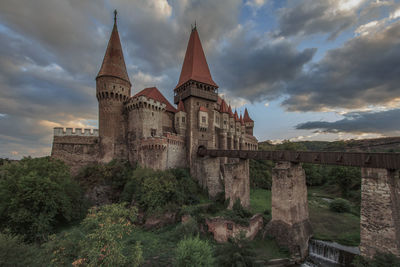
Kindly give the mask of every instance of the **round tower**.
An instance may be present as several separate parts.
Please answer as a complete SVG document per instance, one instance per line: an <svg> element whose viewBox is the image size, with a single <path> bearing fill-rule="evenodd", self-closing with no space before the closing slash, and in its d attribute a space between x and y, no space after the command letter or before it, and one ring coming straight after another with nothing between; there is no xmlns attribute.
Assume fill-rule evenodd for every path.
<svg viewBox="0 0 400 267"><path fill-rule="evenodd" d="M117 12L114 10L114 26L108 44L101 68L96 78L96 94L99 105L99 132L101 152L100 161L107 162L115 158L127 158L127 149L125 137L125 133L127 128L127 118L123 115L124 103L130 97L131 89L131 85L125 65L124 58L117 27L116 18Z"/></svg>

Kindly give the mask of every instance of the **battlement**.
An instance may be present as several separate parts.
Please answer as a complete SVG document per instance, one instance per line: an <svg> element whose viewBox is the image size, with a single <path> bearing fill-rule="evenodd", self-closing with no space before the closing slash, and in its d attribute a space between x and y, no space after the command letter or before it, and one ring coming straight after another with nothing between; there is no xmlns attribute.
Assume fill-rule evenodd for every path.
<svg viewBox="0 0 400 267"><path fill-rule="evenodd" d="M146 108L158 111L164 111L166 108L166 104L162 103L151 98L146 98L148 97L141 95L143 96L131 97L125 105L125 108L129 111L133 110L134 109Z"/></svg>
<svg viewBox="0 0 400 267"><path fill-rule="evenodd" d="M54 136L89 136L98 137L99 135L99 130L97 129L92 129L72 128L65 128L65 131L63 127L55 127L54 130Z"/></svg>

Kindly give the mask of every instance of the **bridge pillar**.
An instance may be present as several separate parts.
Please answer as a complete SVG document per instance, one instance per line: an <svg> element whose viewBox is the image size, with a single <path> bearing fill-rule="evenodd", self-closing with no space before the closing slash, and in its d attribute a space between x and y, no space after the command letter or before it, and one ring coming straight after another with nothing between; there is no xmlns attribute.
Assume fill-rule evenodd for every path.
<svg viewBox="0 0 400 267"><path fill-rule="evenodd" d="M400 258L400 188L399 171L382 169L362 168L361 204L360 235L361 239L360 246L361 255L372 258L377 252L386 253L392 253Z"/></svg>
<svg viewBox="0 0 400 267"><path fill-rule="evenodd" d="M228 208L231 209L235 201L239 199L243 207L248 208L250 207L250 194L249 163L249 159L237 159L236 161L224 164L222 169L223 173L224 181L225 199L229 199L229 204Z"/></svg>
<svg viewBox="0 0 400 267"><path fill-rule="evenodd" d="M267 225L266 230L269 235L274 237L279 245L287 247L291 254L303 259L308 255L308 241L312 234L312 231L309 219L305 173L301 165L289 162L277 162L272 171L272 219Z"/></svg>

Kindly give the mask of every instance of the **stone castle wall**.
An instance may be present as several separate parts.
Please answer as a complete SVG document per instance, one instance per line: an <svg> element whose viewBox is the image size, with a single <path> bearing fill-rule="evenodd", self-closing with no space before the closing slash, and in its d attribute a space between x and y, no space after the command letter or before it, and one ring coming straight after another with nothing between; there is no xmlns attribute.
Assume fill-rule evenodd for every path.
<svg viewBox="0 0 400 267"><path fill-rule="evenodd" d="M228 208L232 208L234 202L238 199L240 199L242 207L250 208L250 192L249 169L249 160L239 159L234 162L225 164L223 168L224 186L225 194L225 199L229 199L229 204Z"/></svg>
<svg viewBox="0 0 400 267"><path fill-rule="evenodd" d="M68 128L64 132L63 128L55 128L54 130L53 147L52 145L51 157L64 161L67 165L71 167L72 174L76 174L79 170L79 169L88 164L94 163L98 161L100 148L99 143L98 131L96 130L84 129L83 131L79 128L76 129Z"/></svg>
<svg viewBox="0 0 400 267"><path fill-rule="evenodd" d="M400 186L399 171L392 171L384 169L380 169L362 168L362 181L361 192L362 196L361 209L361 227L360 238L361 236L360 249L361 255L368 257L372 257L378 252L390 252L400 257Z"/></svg>

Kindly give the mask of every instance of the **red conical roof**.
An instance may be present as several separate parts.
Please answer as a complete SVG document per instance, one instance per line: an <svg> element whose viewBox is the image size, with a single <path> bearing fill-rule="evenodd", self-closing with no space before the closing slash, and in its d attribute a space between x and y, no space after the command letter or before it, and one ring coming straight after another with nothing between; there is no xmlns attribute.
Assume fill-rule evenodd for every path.
<svg viewBox="0 0 400 267"><path fill-rule="evenodd" d="M222 99L220 107L220 112L223 113L229 113L228 110L228 108L225 101Z"/></svg>
<svg viewBox="0 0 400 267"><path fill-rule="evenodd" d="M229 104L228 111L230 117L234 117L232 110L230 105Z"/></svg>
<svg viewBox="0 0 400 267"><path fill-rule="evenodd" d="M130 83L124 60L124 58L117 27L116 20L116 16L114 19L114 24L113 28L108 44L104 58L99 72L96 78L103 76L111 76L119 78L124 80Z"/></svg>
<svg viewBox="0 0 400 267"><path fill-rule="evenodd" d="M248 113L247 108L245 108L244 116L243 120L245 121L243 122L254 122L250 117Z"/></svg>
<svg viewBox="0 0 400 267"><path fill-rule="evenodd" d="M180 111L185 112L184 104L183 103L181 99L178 104L178 108L177 111L179 112Z"/></svg>
<svg viewBox="0 0 400 267"><path fill-rule="evenodd" d="M235 121L239 121L239 119L237 111L235 109L234 117Z"/></svg>
<svg viewBox="0 0 400 267"><path fill-rule="evenodd" d="M177 88L186 82L192 80L218 87L212 78L201 43L198 33L196 28L194 28L191 33L186 52L180 76L179 81L176 87Z"/></svg>
<svg viewBox="0 0 400 267"><path fill-rule="evenodd" d="M166 110L172 112L177 112L177 111L170 103L161 93L156 87L152 87L150 88L146 88L134 95L133 97L144 96L145 96L161 103L164 103L166 106Z"/></svg>
<svg viewBox="0 0 400 267"><path fill-rule="evenodd" d="M243 114L240 114L240 118L239 118L241 125L244 125L244 121L242 115Z"/></svg>

